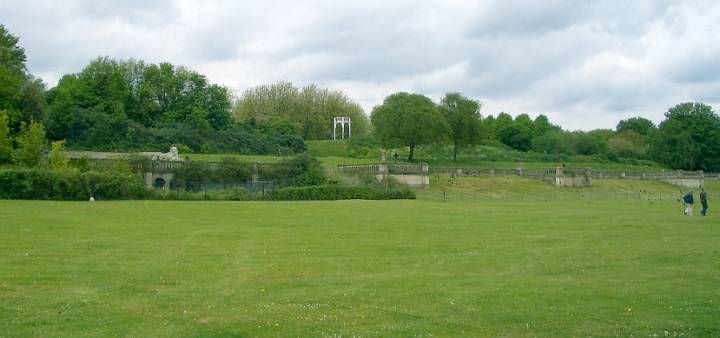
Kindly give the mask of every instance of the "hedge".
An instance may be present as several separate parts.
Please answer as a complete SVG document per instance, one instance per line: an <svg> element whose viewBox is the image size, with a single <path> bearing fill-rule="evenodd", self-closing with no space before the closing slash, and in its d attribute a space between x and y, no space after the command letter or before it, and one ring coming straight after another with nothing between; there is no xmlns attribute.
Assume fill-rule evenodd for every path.
<svg viewBox="0 0 720 338"><path fill-rule="evenodd" d="M143 198L146 190L140 177L131 173L117 172L82 172L75 170L56 170L32 168L11 168L9 169L0 169L0 198L7 199L75 200L88 200L91 195L98 200L123 199L130 199Z"/></svg>
<svg viewBox="0 0 720 338"><path fill-rule="evenodd" d="M415 194L409 190L390 190L386 191L378 188L362 187L347 187L331 185L325 185L321 186L293 187L279 189L275 193L274 200L333 200L356 199L378 200L399 199L415 199Z"/></svg>

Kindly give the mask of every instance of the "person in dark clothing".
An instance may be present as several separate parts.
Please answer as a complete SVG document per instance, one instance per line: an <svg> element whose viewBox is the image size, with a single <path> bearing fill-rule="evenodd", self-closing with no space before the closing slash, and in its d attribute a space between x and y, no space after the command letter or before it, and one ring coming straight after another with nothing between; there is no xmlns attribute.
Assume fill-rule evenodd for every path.
<svg viewBox="0 0 720 338"><path fill-rule="evenodd" d="M694 200L693 191L689 191L683 198L683 201L686 207L684 214L689 216L693 216L693 212Z"/></svg>
<svg viewBox="0 0 720 338"><path fill-rule="evenodd" d="M703 187L703 189L700 194L700 200L702 207L701 214L702 216L706 216L708 207L707 198L707 194Z"/></svg>

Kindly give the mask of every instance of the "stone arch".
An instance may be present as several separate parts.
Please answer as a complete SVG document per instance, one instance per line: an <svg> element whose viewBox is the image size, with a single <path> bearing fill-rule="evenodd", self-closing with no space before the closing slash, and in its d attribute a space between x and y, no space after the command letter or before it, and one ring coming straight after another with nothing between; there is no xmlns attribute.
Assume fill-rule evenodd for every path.
<svg viewBox="0 0 720 338"><path fill-rule="evenodd" d="M154 179L153 183L153 187L157 189L164 189L167 183L163 177L158 177Z"/></svg>
<svg viewBox="0 0 720 338"><path fill-rule="evenodd" d="M174 175L171 173L160 173L146 172L144 176L146 186L166 190L170 188L170 183L174 180Z"/></svg>

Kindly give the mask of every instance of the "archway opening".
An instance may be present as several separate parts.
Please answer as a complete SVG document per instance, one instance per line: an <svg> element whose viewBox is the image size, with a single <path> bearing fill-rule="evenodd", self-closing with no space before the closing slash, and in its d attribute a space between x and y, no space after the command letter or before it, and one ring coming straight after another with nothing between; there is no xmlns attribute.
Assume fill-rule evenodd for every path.
<svg viewBox="0 0 720 338"><path fill-rule="evenodd" d="M160 178L156 178L153 183L153 187L157 189L164 189L166 182L164 178L158 177Z"/></svg>

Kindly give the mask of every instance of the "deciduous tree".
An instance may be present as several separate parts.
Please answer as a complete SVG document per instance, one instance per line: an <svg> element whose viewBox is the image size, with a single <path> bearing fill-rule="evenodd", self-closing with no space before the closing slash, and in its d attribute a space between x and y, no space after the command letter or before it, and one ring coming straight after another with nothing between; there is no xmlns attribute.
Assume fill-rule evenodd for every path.
<svg viewBox="0 0 720 338"><path fill-rule="evenodd" d="M33 121L29 124L22 123L20 134L16 137L17 148L13 152L13 158L16 163L28 166L35 166L39 164L47 143L44 126L42 124Z"/></svg>
<svg viewBox="0 0 720 338"><path fill-rule="evenodd" d="M6 110L0 110L0 163L6 163L10 162L12 153L10 134L9 125L9 120Z"/></svg>
<svg viewBox="0 0 720 338"><path fill-rule="evenodd" d="M478 101L470 99L458 93L448 93L442 99L439 108L450 128L450 140L453 146L453 159L457 162L457 155L459 150L465 147L478 144L482 138L481 131L481 120L480 109L481 105Z"/></svg>
<svg viewBox="0 0 720 338"><path fill-rule="evenodd" d="M432 101L423 95L400 92L387 97L382 104L374 108L371 116L371 120L374 127L374 131L381 144L386 147L405 146L409 148L408 160L413 162L415 149L419 145L442 143L446 141L450 132L450 128L442 115Z"/></svg>
<svg viewBox="0 0 720 338"><path fill-rule="evenodd" d="M712 107L703 103L681 103L669 109L665 114L665 120L660 123L657 133L651 139L651 152L655 159L677 169L716 171L720 171L720 118L717 113L713 111Z"/></svg>

